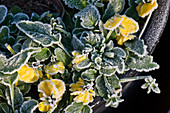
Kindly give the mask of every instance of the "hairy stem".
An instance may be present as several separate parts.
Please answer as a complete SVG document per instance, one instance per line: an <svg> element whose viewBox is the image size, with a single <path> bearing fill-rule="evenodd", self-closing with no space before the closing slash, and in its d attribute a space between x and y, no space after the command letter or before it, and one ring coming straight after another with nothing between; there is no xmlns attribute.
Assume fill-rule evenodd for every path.
<svg viewBox="0 0 170 113"><path fill-rule="evenodd" d="M125 78L121 78L119 81L123 83L126 82L131 82L132 81L144 79L149 77L151 76L137 76L135 77Z"/></svg>
<svg viewBox="0 0 170 113"><path fill-rule="evenodd" d="M146 21L144 25L142 30L139 35L139 40L141 38L148 24L151 17L152 13L150 13L149 16L148 16Z"/></svg>
<svg viewBox="0 0 170 113"><path fill-rule="evenodd" d="M11 81L11 79L9 79L10 87L9 85L10 91L11 100L12 106L12 110L15 111L14 104L14 87Z"/></svg>

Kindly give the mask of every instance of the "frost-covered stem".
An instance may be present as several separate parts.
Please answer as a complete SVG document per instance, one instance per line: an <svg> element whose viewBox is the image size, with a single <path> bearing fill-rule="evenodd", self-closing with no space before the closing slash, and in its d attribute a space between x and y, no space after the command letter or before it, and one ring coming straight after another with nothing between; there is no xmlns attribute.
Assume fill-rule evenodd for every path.
<svg viewBox="0 0 170 113"><path fill-rule="evenodd" d="M113 31L114 30L110 30L106 37L106 42L108 40L111 35Z"/></svg>
<svg viewBox="0 0 170 113"><path fill-rule="evenodd" d="M70 37L71 37L71 34L64 30L65 29L58 28L54 28L60 31Z"/></svg>
<svg viewBox="0 0 170 113"><path fill-rule="evenodd" d="M9 85L10 90L10 94L12 106L13 113L15 111L14 104L14 87L11 81L11 79L9 79L10 87Z"/></svg>
<svg viewBox="0 0 170 113"><path fill-rule="evenodd" d="M135 77L125 78L121 78L119 81L122 83L127 82L131 82L132 81L144 79L149 77L151 76L137 76Z"/></svg>
<svg viewBox="0 0 170 113"><path fill-rule="evenodd" d="M139 35L139 40L141 38L148 24L151 17L152 13L150 13L149 16L148 16L146 21L144 25L142 30Z"/></svg>

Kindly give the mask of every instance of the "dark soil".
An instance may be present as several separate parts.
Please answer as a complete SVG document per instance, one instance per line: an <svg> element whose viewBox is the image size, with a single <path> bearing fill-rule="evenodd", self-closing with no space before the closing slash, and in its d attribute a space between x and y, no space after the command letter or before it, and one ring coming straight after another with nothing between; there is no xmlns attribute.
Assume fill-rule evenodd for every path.
<svg viewBox="0 0 170 113"><path fill-rule="evenodd" d="M32 12L34 12L40 15L44 12L47 11L53 12L57 12L57 10L55 5L56 4L50 1L52 0L0 0L0 4L6 5L5 6L9 9L13 6L17 6L21 8L23 11L25 13L29 15L31 15Z"/></svg>

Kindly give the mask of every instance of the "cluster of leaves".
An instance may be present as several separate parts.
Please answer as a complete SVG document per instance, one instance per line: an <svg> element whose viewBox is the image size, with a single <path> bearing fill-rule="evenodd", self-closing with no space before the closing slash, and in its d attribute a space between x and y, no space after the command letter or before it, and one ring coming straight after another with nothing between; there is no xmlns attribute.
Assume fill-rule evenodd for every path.
<svg viewBox="0 0 170 113"><path fill-rule="evenodd" d="M143 40L136 37L135 39L127 41L121 46L117 44L115 39L117 34L114 30L108 39L107 37L108 31L104 27L103 22L104 22L117 13L123 14L125 2L125 0L109 0L109 2L102 0L102 2L99 0L64 0L66 5L71 8L76 8L78 12L67 11L63 19L60 18L58 13L54 13L46 12L41 15L34 13L33 12L30 18L27 14L23 13L21 9L17 7L13 7L9 12L5 6L0 5L0 83L0 97L2 100L0 103L0 112L18 112L23 113L28 112L32 112L37 108L38 102L38 98L31 99L31 97L27 97L32 86L35 86L44 79L50 79L45 76L36 82L31 84L19 81L17 87L14 86L18 78L18 71L26 64L30 66L34 64L44 66L50 63L52 58L63 63L65 67L65 72L62 74L58 74L50 77L62 79L65 83L67 88L66 92L54 112L58 112L79 113L79 112L86 113L92 112L92 108L88 105L85 105L81 102L73 102L73 98L70 94L69 88L69 84L78 82L78 78L82 78L87 83L93 82L96 95L103 97L106 102L106 107L108 106L117 107L121 101L122 103L121 94L122 88L121 81L128 81L128 78L119 79L119 75L125 73L130 70L135 70L141 72L147 72L153 70L158 69L159 65L153 61L153 57L148 54ZM137 12L134 8L138 5L133 0L129 0L130 7L125 12L125 14L137 20L139 19ZM148 88L150 93L151 88L154 92L159 93L159 89L152 78L144 77L147 83L142 86L142 88ZM76 51L88 58L76 65L74 64L70 66L74 57L70 54L74 51ZM10 53L8 45L12 48L15 54ZM45 74L44 70L41 71ZM132 80L138 80L136 78Z"/></svg>

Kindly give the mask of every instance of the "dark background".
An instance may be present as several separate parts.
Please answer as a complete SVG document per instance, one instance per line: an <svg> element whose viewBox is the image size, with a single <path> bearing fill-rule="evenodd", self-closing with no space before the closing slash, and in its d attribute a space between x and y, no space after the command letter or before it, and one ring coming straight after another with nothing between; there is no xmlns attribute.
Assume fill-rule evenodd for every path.
<svg viewBox="0 0 170 113"><path fill-rule="evenodd" d="M170 109L170 22L169 20L162 35L160 41L157 46L155 50L152 55L154 56L154 61L160 64L160 69L147 73L143 73L143 75L152 75L152 77L157 79L156 81L159 85L161 92L160 94L155 94L157 93L152 92L149 94L147 94L147 90L142 89L140 88L143 83L144 85L144 80L132 82L131 87L130 85L130 90L127 91L127 96L123 99L126 100L122 103L120 105L117 109L109 108L105 111L102 113L168 113L168 112Z"/></svg>

